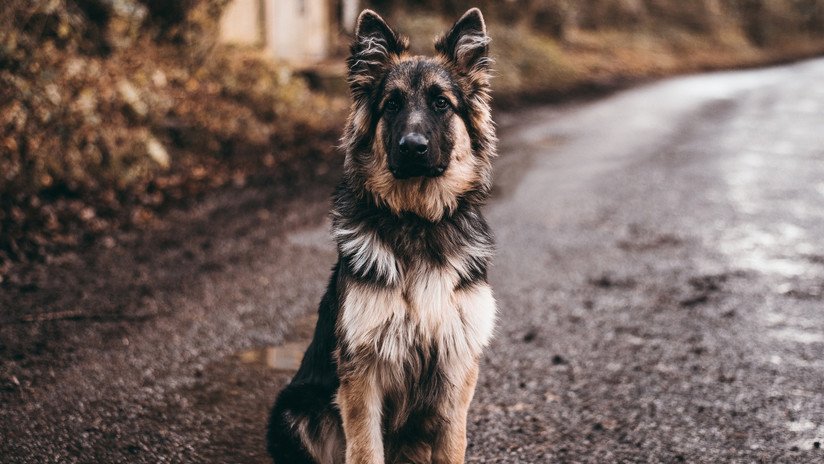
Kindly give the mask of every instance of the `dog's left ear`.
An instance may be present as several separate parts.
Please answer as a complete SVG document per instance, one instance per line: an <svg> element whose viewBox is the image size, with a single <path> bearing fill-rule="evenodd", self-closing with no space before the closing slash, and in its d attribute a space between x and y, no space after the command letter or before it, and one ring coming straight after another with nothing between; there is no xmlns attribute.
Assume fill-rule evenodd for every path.
<svg viewBox="0 0 824 464"><path fill-rule="evenodd" d="M471 8L452 26L453 27L436 41L435 48L439 52L453 64L459 73L466 75L475 72L484 72L488 70L491 61L488 56L491 39L487 34L487 30L481 11L477 8Z"/></svg>

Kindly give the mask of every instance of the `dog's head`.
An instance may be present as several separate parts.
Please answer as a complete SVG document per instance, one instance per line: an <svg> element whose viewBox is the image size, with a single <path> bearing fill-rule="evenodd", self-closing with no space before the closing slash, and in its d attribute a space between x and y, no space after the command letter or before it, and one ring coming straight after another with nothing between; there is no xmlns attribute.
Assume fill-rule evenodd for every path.
<svg viewBox="0 0 824 464"><path fill-rule="evenodd" d="M355 186L396 213L410 212L432 221L437 221L457 207L460 198L482 201L488 194L491 181L491 159L495 154L495 131L490 115L490 60L488 56L489 39L481 12L472 8L435 42L436 55L432 57L411 56L407 53L408 41L393 31L379 15L367 9L359 17L348 63L353 106L344 137L344 144L347 152L346 169Z"/></svg>

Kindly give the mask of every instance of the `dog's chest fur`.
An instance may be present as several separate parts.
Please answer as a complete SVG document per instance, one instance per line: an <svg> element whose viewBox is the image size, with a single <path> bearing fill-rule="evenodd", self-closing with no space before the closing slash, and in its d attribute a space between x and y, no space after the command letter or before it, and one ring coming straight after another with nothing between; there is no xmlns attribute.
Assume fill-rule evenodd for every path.
<svg viewBox="0 0 824 464"><path fill-rule="evenodd" d="M379 360L398 365L404 364L409 356L415 356L420 349L437 352L441 361L473 360L488 342L492 334L495 316L495 303L489 286L485 283L478 283L465 288L458 288L460 277L455 268L431 266L424 264L404 272L399 285L391 287L378 287L351 282L346 288L341 317L341 330L343 337L350 349L359 350L372 350Z"/></svg>
<svg viewBox="0 0 824 464"><path fill-rule="evenodd" d="M486 233L480 216L468 215L464 220L442 226L433 233L414 233L404 229L394 231L389 227L375 227L365 222L347 226L338 221L335 233L341 254L355 278L347 280L343 290L338 332L349 350L372 354L377 362L406 371L419 364L419 358L431 355L437 356L437 363L447 371L470 365L489 342L494 329L496 306L491 290L485 279L485 266L492 252L491 238Z"/></svg>

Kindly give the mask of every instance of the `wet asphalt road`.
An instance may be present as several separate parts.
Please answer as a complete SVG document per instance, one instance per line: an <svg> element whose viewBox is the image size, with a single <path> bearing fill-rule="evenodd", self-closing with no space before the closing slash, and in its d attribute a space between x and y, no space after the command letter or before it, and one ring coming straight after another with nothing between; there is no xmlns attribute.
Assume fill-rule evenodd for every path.
<svg viewBox="0 0 824 464"><path fill-rule="evenodd" d="M824 59L770 69L694 76L658 82L588 103L539 108L501 115L502 137L496 192L487 212L500 245L491 278L501 310L497 338L486 355L471 416L468 462L824 462L824 280ZM23 284L3 286L0 302L0 462L265 462L263 435L268 406L290 375L289 367L306 338L334 255L325 218L332 174L297 199L266 185L217 194L187 210L169 214L151 235L123 234L115 247L67 255L47 268L30 268Z"/></svg>

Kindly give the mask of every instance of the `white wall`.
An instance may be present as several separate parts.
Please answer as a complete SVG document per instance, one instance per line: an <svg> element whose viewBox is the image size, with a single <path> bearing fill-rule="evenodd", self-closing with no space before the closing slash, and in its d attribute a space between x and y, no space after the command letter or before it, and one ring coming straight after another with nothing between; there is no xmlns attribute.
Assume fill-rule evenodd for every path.
<svg viewBox="0 0 824 464"><path fill-rule="evenodd" d="M358 15L360 12L360 0L341 0L341 26L348 32L353 33Z"/></svg>
<svg viewBox="0 0 824 464"><path fill-rule="evenodd" d="M228 43L255 44L264 45L274 58L298 65L305 64L321 60L328 55L330 46L331 22L331 8L332 0L233 0L227 8L221 20L221 40Z"/></svg>
<svg viewBox="0 0 824 464"><path fill-rule="evenodd" d="M330 22L329 2L325 0L265 0L265 10L267 28L266 35L266 46L276 58L295 63L303 63L321 60L327 56L329 50Z"/></svg>
<svg viewBox="0 0 824 464"><path fill-rule="evenodd" d="M261 4L261 0L233 0L226 8L220 22L220 37L222 41L229 43L251 45L263 45L263 35L261 29L262 22L260 17L261 13L260 8Z"/></svg>

